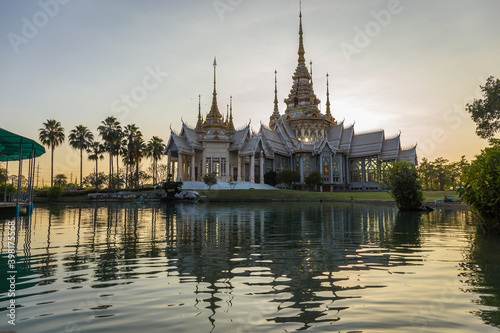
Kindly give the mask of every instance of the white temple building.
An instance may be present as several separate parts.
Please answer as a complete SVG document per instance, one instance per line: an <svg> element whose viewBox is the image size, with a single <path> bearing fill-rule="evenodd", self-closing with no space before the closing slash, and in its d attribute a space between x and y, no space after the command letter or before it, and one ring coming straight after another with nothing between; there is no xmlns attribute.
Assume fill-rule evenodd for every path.
<svg viewBox="0 0 500 333"><path fill-rule="evenodd" d="M417 164L416 145L408 149L401 149L400 134L387 138L383 130L359 134L355 134L354 125L347 125L343 122L338 123L332 115L330 107L328 77L327 82L326 111L323 115L319 108L320 102L314 92L312 78L306 64L303 41L302 18L300 13L298 61L289 95L285 100L287 110L281 115L278 106L276 78L274 108L270 118L269 127L262 125L257 134L252 132L249 125L236 131L233 121L232 99L229 113L225 119L219 111L217 101L216 78L216 63L214 59L214 86L212 103L210 111L203 120L200 103L198 114L198 120L195 128L191 128L183 122L179 134L172 130L165 150L171 170L176 170L176 180L181 181L201 181L206 173L215 173L219 182L235 181L239 182L264 183L264 174L271 170L278 173L284 170L294 170L299 172L303 183L306 176L315 171L320 172L323 177L322 191L369 190L380 190L377 178L378 170L386 167L388 163L404 160ZM297 184L295 188L305 188L304 184Z"/></svg>

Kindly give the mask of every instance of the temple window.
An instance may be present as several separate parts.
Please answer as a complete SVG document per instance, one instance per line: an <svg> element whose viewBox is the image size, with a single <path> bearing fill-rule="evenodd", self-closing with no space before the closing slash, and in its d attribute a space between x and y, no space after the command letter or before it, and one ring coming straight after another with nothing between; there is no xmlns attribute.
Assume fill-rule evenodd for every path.
<svg viewBox="0 0 500 333"><path fill-rule="evenodd" d="M360 159L350 160L350 178L351 182L360 182L362 181L363 171L363 161Z"/></svg>
<svg viewBox="0 0 500 333"><path fill-rule="evenodd" d="M312 162L310 157L308 155L304 160L304 176L308 176L311 172L312 166Z"/></svg>
<svg viewBox="0 0 500 333"><path fill-rule="evenodd" d="M365 161L365 181L368 182L376 182L377 180L377 158L373 157L371 158L366 158Z"/></svg>
<svg viewBox="0 0 500 333"><path fill-rule="evenodd" d="M339 182L340 180L340 172L339 159L338 157L334 157L332 161L332 182Z"/></svg>
<svg viewBox="0 0 500 333"><path fill-rule="evenodd" d="M328 154L323 154L322 157L322 173L323 179L325 182L329 182L330 178L330 155Z"/></svg>

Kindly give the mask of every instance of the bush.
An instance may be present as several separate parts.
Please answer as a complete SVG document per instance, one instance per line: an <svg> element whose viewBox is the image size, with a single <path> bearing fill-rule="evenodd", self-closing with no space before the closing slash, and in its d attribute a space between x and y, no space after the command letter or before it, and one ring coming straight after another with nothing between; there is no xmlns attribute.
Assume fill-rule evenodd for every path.
<svg viewBox="0 0 500 333"><path fill-rule="evenodd" d="M279 184L284 184L288 185L289 188L291 188L291 185L296 182L300 182L300 173L296 171L286 170L283 171L277 174L276 181Z"/></svg>
<svg viewBox="0 0 500 333"><path fill-rule="evenodd" d="M264 183L269 185L274 186L277 184L276 177L277 179L277 174L276 172L271 170L271 171L266 172L264 175Z"/></svg>
<svg viewBox="0 0 500 333"><path fill-rule="evenodd" d="M423 197L423 193L421 190L421 185L418 179L418 174L416 166L406 161L399 161L401 162L396 162L389 166L383 175L383 184L395 200L397 207L401 210L419 210L422 205Z"/></svg>
<svg viewBox="0 0 500 333"><path fill-rule="evenodd" d="M47 195L49 201L56 201L61 197L63 196L64 192L64 190L59 186L53 186L48 190Z"/></svg>
<svg viewBox="0 0 500 333"><path fill-rule="evenodd" d="M213 185L217 184L217 178L215 174L213 173L207 173L203 178L203 182L208 186L209 190L210 190Z"/></svg>
<svg viewBox="0 0 500 333"><path fill-rule="evenodd" d="M312 186L323 185L323 178L320 172L312 172L305 178L305 182L308 186Z"/></svg>
<svg viewBox="0 0 500 333"><path fill-rule="evenodd" d="M10 192L17 193L17 189L14 185L10 184L7 184L7 197L9 197ZM0 200L3 201L4 199L5 188L5 184L1 184L0 187Z"/></svg>
<svg viewBox="0 0 500 333"><path fill-rule="evenodd" d="M492 140L492 147L486 148L482 151L465 171L461 178L461 183L458 191L462 200L469 204L480 224L484 226L486 230L499 233L500 231L500 140Z"/></svg>

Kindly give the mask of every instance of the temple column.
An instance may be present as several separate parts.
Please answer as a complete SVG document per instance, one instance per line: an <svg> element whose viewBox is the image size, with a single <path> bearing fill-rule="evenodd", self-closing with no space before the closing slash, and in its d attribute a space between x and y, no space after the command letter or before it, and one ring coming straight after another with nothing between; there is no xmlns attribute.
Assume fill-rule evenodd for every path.
<svg viewBox="0 0 500 333"><path fill-rule="evenodd" d="M229 156L227 156L226 161L226 171L225 175L226 179L228 182L231 181L231 174L230 169Z"/></svg>
<svg viewBox="0 0 500 333"><path fill-rule="evenodd" d="M250 183L255 183L255 154L252 154L250 160Z"/></svg>
<svg viewBox="0 0 500 333"><path fill-rule="evenodd" d="M206 172L206 152L204 149L202 155L202 159L201 164L202 162L201 171L201 179L203 182L203 177L205 176Z"/></svg>
<svg viewBox="0 0 500 333"><path fill-rule="evenodd" d="M193 155L191 159L191 181L195 182L195 155Z"/></svg>
<svg viewBox="0 0 500 333"><path fill-rule="evenodd" d="M264 184L264 155L261 151L260 158L260 184Z"/></svg>
<svg viewBox="0 0 500 333"><path fill-rule="evenodd" d="M241 169L242 157L238 156L237 159L238 163L237 164L238 171L237 169L238 176L237 174L237 181L240 182L242 181L242 171Z"/></svg>
<svg viewBox="0 0 500 333"><path fill-rule="evenodd" d="M183 161L182 156L179 152L178 159L178 164L177 171L178 181L182 181L183 177Z"/></svg>
<svg viewBox="0 0 500 333"><path fill-rule="evenodd" d="M168 175L172 173L171 160L171 154L172 153L168 152L167 157L167 177L168 179Z"/></svg>

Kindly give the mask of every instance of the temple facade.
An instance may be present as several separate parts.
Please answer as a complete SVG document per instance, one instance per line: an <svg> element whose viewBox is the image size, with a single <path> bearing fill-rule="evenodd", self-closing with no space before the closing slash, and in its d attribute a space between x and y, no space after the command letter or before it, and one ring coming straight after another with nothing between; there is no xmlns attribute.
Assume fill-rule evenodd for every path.
<svg viewBox="0 0 500 333"><path fill-rule="evenodd" d="M303 40L302 17L300 13L298 61L289 95L285 100L286 108L283 114L279 111L277 95L277 85L275 77L274 106L268 126L261 125L258 134L252 131L249 124L236 131L233 121L232 99L225 118L219 111L217 100L216 77L216 62L214 58L214 84L211 108L204 120L199 104L197 125L193 128L182 122L182 129L177 133L172 130L165 151L170 169L175 171L175 178L180 181L201 181L206 173L214 173L220 182L234 181L239 182L264 183L264 174L271 170L278 173L284 170L292 170L300 172L302 184L296 184L296 188L305 188L304 179L312 172L320 172L323 177L322 191L369 190L380 190L377 180L378 170L383 169L390 163L403 160L417 164L416 145L407 149L401 147L400 134L387 138L383 130L364 133L356 133L353 125L347 125L343 122L338 123L331 113L327 73L326 113L322 113L319 108L320 102L314 92L311 71L307 68Z"/></svg>

